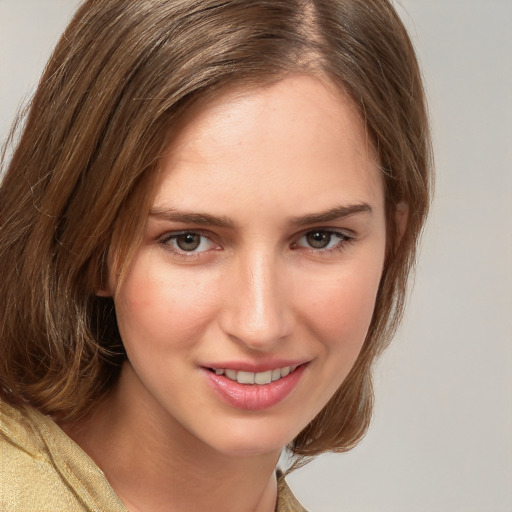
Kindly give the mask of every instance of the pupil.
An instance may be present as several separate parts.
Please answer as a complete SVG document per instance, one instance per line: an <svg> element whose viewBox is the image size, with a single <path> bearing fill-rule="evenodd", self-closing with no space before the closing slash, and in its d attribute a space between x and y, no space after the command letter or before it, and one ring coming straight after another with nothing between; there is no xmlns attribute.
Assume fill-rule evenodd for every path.
<svg viewBox="0 0 512 512"><path fill-rule="evenodd" d="M192 251L196 249L200 244L200 236L196 234L191 233L187 233L177 237L176 241L178 246L181 250L188 251Z"/></svg>
<svg viewBox="0 0 512 512"><path fill-rule="evenodd" d="M314 248L324 248L328 246L330 242L331 237L329 233L323 232L313 232L307 235L307 239L310 246Z"/></svg>

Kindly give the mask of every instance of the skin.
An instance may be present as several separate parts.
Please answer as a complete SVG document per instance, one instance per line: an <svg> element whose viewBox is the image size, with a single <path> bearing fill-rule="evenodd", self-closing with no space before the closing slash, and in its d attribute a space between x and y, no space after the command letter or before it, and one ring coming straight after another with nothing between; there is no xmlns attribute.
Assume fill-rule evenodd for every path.
<svg viewBox="0 0 512 512"><path fill-rule="evenodd" d="M113 275L108 289L98 293L114 297L119 327L128 356L117 385L89 419L66 429L105 472L113 487L131 511L189 510L273 512L276 498L275 465L282 449L311 421L341 384L357 358L369 326L384 261L386 243L383 181L356 109L351 100L327 81L307 76L292 76L265 88L228 93L193 115L162 160L157 191L143 241L121 286ZM206 382L204 365L229 361L262 364L278 360L305 363L304 371L292 392L277 404L261 410L243 410L224 403ZM356 212L346 216L344 209L356 206ZM193 239L182 237L183 231L192 233Z"/></svg>

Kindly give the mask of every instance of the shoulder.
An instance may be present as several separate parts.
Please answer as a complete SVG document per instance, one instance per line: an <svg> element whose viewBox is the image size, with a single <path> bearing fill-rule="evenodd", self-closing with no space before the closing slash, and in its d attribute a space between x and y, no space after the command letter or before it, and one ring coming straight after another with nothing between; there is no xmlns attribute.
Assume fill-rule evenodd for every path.
<svg viewBox="0 0 512 512"><path fill-rule="evenodd" d="M103 474L86 455L52 420L31 407L17 409L0 400L0 510L7 512L36 510L40 512L63 510L74 512L109 510L117 512L126 512L126 509L115 495Z"/></svg>
<svg viewBox="0 0 512 512"><path fill-rule="evenodd" d="M278 496L276 508L276 512L307 512L307 510L299 503L288 486L282 473L278 472Z"/></svg>
<svg viewBox="0 0 512 512"><path fill-rule="evenodd" d="M38 424L37 418L32 418L28 410L24 409L20 410L0 401L0 454L1 458L0 469L1 475L0 496L1 510L11 511L24 510L38 510L45 511L58 506L67 507L72 511L80 511L84 509L73 507L73 497L70 489L66 486L53 466L50 452L46 446ZM50 497L49 503L44 502Z"/></svg>

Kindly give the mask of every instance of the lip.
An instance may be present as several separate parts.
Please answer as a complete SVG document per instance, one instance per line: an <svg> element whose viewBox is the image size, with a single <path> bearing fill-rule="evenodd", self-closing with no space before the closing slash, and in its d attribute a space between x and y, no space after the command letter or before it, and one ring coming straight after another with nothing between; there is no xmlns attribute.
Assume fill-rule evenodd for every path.
<svg viewBox="0 0 512 512"><path fill-rule="evenodd" d="M229 361L210 363L201 364L201 367L208 369L227 369L257 373L264 372L278 368L281 368L289 366L293 366L297 367L308 362L304 360L295 360L274 359L261 362L237 361Z"/></svg>
<svg viewBox="0 0 512 512"><path fill-rule="evenodd" d="M296 369L287 376L268 384L261 385L253 384L241 384L222 375L218 375L208 369L213 367L202 367L201 370L209 385L218 397L225 403L234 408L242 410L250 410L254 411L267 409L276 405L289 396L299 383L309 363L299 364ZM228 366L212 366L215 368L236 369L242 371L250 371L255 373L275 368L295 365L285 364L282 366L277 365L270 367L263 365L262 369L254 370L255 365L245 365Z"/></svg>

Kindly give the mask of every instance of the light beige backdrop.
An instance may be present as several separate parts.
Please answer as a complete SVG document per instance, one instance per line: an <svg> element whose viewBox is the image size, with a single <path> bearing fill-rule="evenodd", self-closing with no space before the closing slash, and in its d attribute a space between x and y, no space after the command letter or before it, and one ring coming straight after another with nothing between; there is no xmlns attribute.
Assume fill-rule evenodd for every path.
<svg viewBox="0 0 512 512"><path fill-rule="evenodd" d="M324 456L289 477L289 482L306 507L315 512L512 512L512 28L512 0L403 0L396 4L412 35L424 69L433 121L438 178L436 200L424 242L415 286L403 328L376 370L376 408L374 422L364 442L349 454ZM3 140L19 103L31 93L50 51L79 1L75 0L0 0L0 136Z"/></svg>

